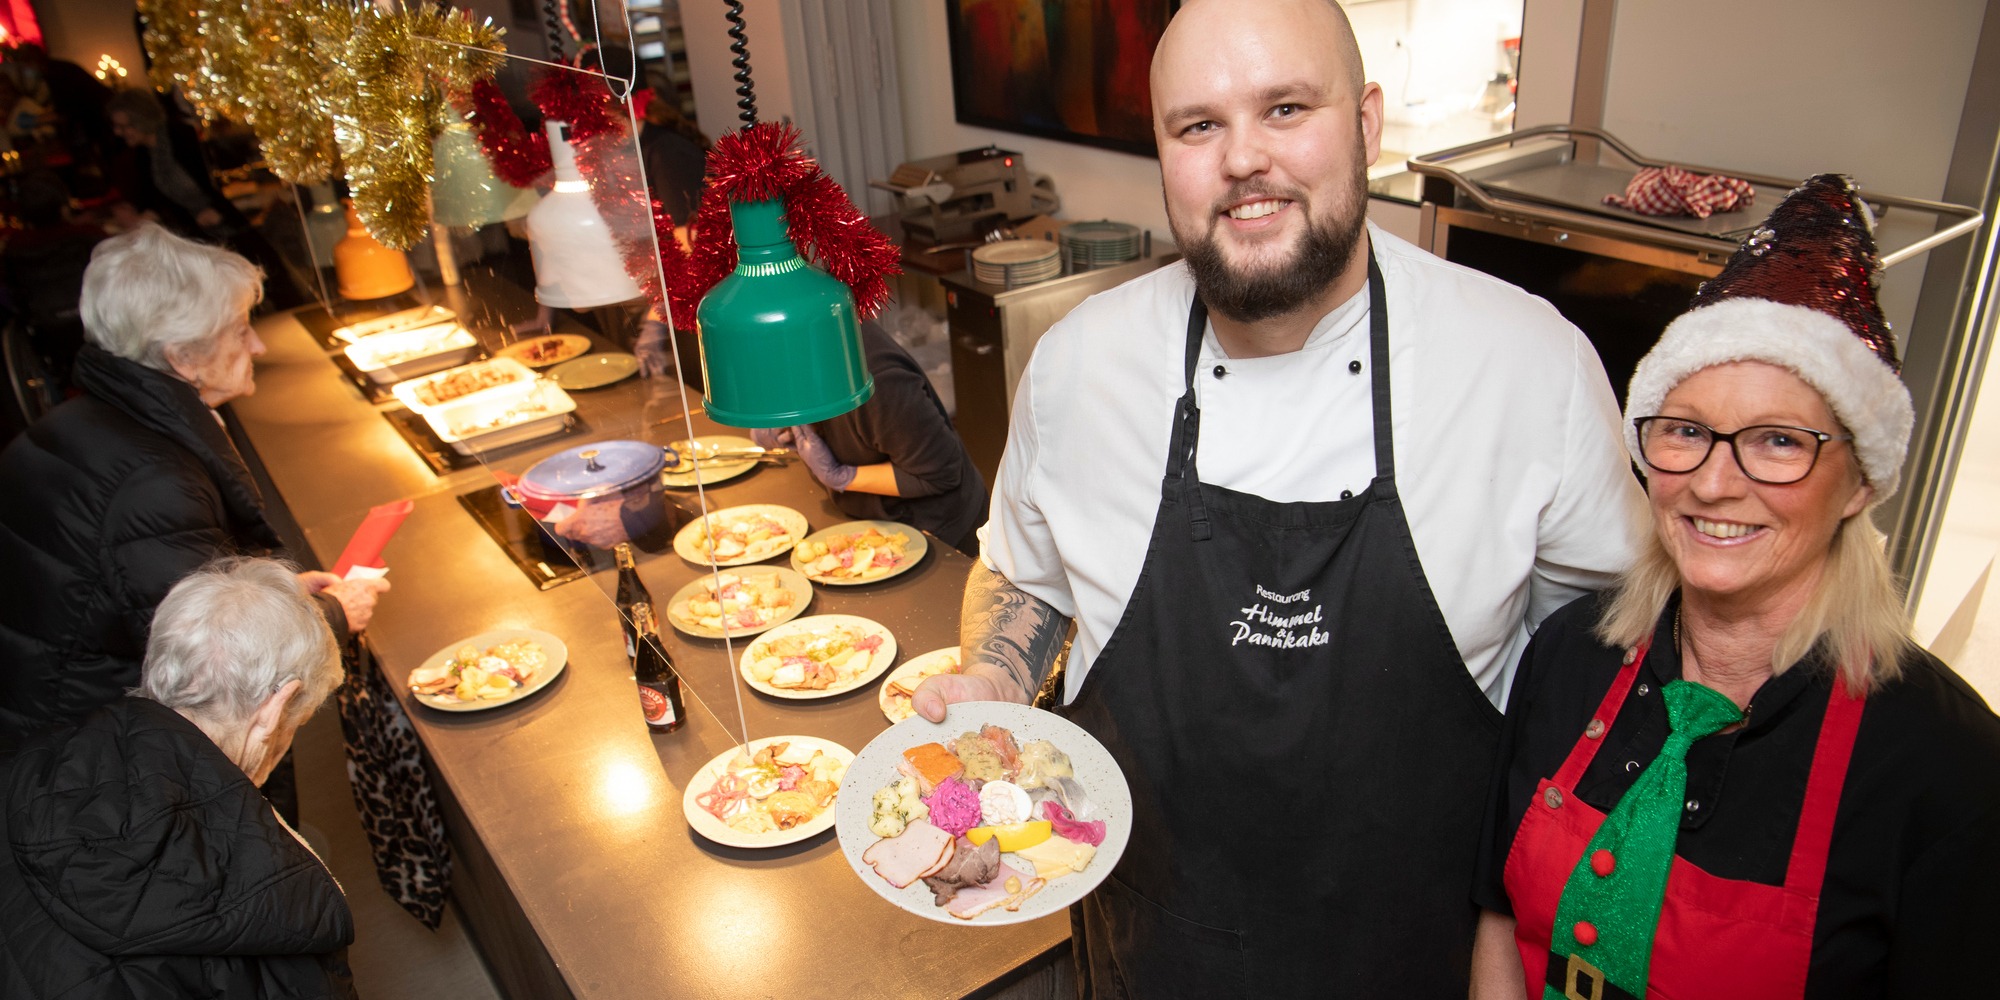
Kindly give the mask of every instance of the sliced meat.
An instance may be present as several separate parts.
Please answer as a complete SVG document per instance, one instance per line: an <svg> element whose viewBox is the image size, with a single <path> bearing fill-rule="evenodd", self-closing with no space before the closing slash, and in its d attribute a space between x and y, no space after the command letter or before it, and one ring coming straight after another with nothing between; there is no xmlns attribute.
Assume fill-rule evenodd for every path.
<svg viewBox="0 0 2000 1000"><path fill-rule="evenodd" d="M993 877L986 884L960 889L946 910L954 917L968 921L995 907L1004 907L1010 911L1018 910L1021 904L1045 885L1045 880L1026 874L1003 862ZM1016 891L1010 892L1005 885L1010 878L1018 880Z"/></svg>
<svg viewBox="0 0 2000 1000"><path fill-rule="evenodd" d="M1000 853L997 839L990 839L976 847L964 838L960 838L950 859L940 870L924 878L925 885L933 891L936 905L943 906L950 902L960 889L981 884L991 879L1000 865Z"/></svg>
<svg viewBox="0 0 2000 1000"><path fill-rule="evenodd" d="M909 824L903 833L896 837L879 840L863 853L862 860L893 886L900 889L916 881L926 873L941 868L954 849L954 837L925 821L919 820Z"/></svg>

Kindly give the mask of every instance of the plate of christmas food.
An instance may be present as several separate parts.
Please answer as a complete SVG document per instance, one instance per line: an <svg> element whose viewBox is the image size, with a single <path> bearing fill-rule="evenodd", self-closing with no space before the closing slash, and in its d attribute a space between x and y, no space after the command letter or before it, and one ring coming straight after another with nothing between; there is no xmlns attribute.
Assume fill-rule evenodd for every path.
<svg viewBox="0 0 2000 1000"><path fill-rule="evenodd" d="M812 585L803 575L782 567L748 567L703 574L675 593L668 603L667 621L675 628L688 635L705 638L755 635L799 616L812 598Z"/></svg>
<svg viewBox="0 0 2000 1000"><path fill-rule="evenodd" d="M552 334L517 341L494 352L496 356L512 358L532 368L543 368L581 356L590 350L591 344L588 337L575 334Z"/></svg>
<svg viewBox="0 0 2000 1000"><path fill-rule="evenodd" d="M924 679L934 675L960 672L959 646L950 646L931 651L908 659L889 673L878 691L878 703L886 717L893 723L909 719L914 712L911 698Z"/></svg>
<svg viewBox="0 0 2000 1000"><path fill-rule="evenodd" d="M690 562L705 566L713 559L716 566L727 567L758 562L789 551L806 533L808 525L804 515L788 507L770 504L752 504L726 508L690 522L676 534L673 544L676 553Z"/></svg>
<svg viewBox="0 0 2000 1000"><path fill-rule="evenodd" d="M949 924L1013 924L1059 913L1094 889L1117 862L1131 834L1131 798L1126 780L1106 749L1080 728L1055 714L1012 703L972 702L951 705L944 724L913 716L880 734L859 753L846 772L847 793L836 804L835 830L850 868L884 899L914 914Z"/></svg>
<svg viewBox="0 0 2000 1000"><path fill-rule="evenodd" d="M792 551L792 566L815 582L832 585L855 585L875 582L904 573L923 559L929 545L923 533L902 523L887 521L853 521L830 526L804 538Z"/></svg>
<svg viewBox="0 0 2000 1000"><path fill-rule="evenodd" d="M774 697L793 699L817 699L839 695L872 682L893 664L898 647L892 634L876 621L849 615L818 615L794 620L772 628L745 647L740 659L740 674L751 688Z"/></svg>
<svg viewBox="0 0 2000 1000"><path fill-rule="evenodd" d="M438 710L459 712L487 710L527 698L548 685L566 666L567 650L562 640L549 633L534 629L512 628L489 631L458 641L433 654L409 675L408 683L418 702Z"/></svg>
<svg viewBox="0 0 2000 1000"><path fill-rule="evenodd" d="M808 736L782 736L752 741L724 752L703 766L684 790L683 813L692 828L707 839L723 845L746 848L776 847L804 840L829 829L835 822L835 802L855 755L835 742Z"/></svg>
<svg viewBox="0 0 2000 1000"><path fill-rule="evenodd" d="M711 484L734 478L756 467L757 458L717 458L718 455L741 455L759 449L753 439L726 435L709 435L686 440L671 441L668 446L679 461L670 461L663 469L662 480L667 487L686 488L700 484Z"/></svg>

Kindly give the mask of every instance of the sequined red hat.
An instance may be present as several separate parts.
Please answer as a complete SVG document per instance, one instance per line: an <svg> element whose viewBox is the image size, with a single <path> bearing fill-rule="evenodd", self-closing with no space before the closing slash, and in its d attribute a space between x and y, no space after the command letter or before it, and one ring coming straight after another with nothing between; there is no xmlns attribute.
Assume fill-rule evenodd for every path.
<svg viewBox="0 0 2000 1000"><path fill-rule="evenodd" d="M1634 419L1658 413L1668 392L1690 375L1708 367L1735 361L1762 361L1790 369L1819 391L1854 441L1855 451L1877 503L1895 493L1913 421L1913 406L1899 373L1894 337L1876 299L1876 274L1879 269L1871 215L1849 179L1836 173L1814 176L1792 192L1735 252L1717 277L1701 285L1688 311L1672 322L1635 371L1627 396L1625 438L1634 459L1640 459Z"/></svg>

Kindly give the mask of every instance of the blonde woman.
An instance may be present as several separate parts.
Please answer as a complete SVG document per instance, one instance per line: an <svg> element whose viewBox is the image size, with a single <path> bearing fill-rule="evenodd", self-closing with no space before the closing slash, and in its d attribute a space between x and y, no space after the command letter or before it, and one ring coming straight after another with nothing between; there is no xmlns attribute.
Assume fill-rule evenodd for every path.
<svg viewBox="0 0 2000 1000"><path fill-rule="evenodd" d="M1876 261L1867 211L1846 179L1828 174L1806 182L1771 215L1638 367L1627 399L1627 444L1647 478L1654 533L1650 547L1612 592L1582 599L1548 619L1526 653L1513 690L1475 900L1485 909L1475 946L1474 997L1715 998L1974 996L1992 991L1988 962L1967 943L2000 939L2000 720L1943 664L1915 645L1868 510L1895 491L1913 416L1871 282Z"/></svg>

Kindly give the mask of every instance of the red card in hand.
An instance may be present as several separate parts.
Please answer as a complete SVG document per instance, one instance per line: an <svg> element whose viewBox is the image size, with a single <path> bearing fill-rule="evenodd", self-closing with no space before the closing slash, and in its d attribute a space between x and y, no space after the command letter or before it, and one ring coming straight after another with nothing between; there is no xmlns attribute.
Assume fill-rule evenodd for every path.
<svg viewBox="0 0 2000 1000"><path fill-rule="evenodd" d="M374 507L350 539L331 571L344 579L353 566L380 567L382 553L388 543L413 508L413 500L403 500Z"/></svg>

